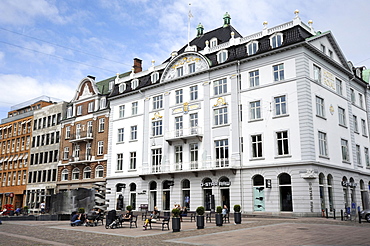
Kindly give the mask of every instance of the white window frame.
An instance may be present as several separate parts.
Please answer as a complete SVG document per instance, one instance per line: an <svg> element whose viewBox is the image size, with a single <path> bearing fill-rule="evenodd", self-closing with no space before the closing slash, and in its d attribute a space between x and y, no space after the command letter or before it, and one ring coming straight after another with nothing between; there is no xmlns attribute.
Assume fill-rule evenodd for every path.
<svg viewBox="0 0 370 246"><path fill-rule="evenodd" d="M107 104L106 106L106 98L104 97L103 96L100 100L100 109L102 109L106 108Z"/></svg>
<svg viewBox="0 0 370 246"><path fill-rule="evenodd" d="M135 150L134 152L130 152L130 164L129 169L132 170L136 170L137 156L137 154Z"/></svg>
<svg viewBox="0 0 370 246"><path fill-rule="evenodd" d="M361 150L361 149L360 145L356 145L356 151L357 165L360 166L362 165Z"/></svg>
<svg viewBox="0 0 370 246"><path fill-rule="evenodd" d="M83 173L83 179L91 179L91 167L88 166L84 168Z"/></svg>
<svg viewBox="0 0 370 246"><path fill-rule="evenodd" d="M72 170L72 180L79 180L80 174L80 169L76 167Z"/></svg>
<svg viewBox="0 0 370 246"><path fill-rule="evenodd" d="M218 41L217 38L212 38L210 41L210 48L214 47L218 45Z"/></svg>
<svg viewBox="0 0 370 246"><path fill-rule="evenodd" d="M249 86L251 87L255 87L259 86L259 70L253 70L255 71L250 71L249 74L249 83L250 81Z"/></svg>
<svg viewBox="0 0 370 246"><path fill-rule="evenodd" d="M221 140L216 140L214 141L215 151L216 167L228 167L229 165L229 150L228 139L219 139Z"/></svg>
<svg viewBox="0 0 370 246"><path fill-rule="evenodd" d="M77 108L77 115L82 115L82 105L78 105Z"/></svg>
<svg viewBox="0 0 370 246"><path fill-rule="evenodd" d="M319 131L318 131L319 151L319 156L328 157L327 138L327 134L325 132Z"/></svg>
<svg viewBox="0 0 370 246"><path fill-rule="evenodd" d="M104 132L105 124L105 118L100 118L99 121L99 130L98 128L99 132Z"/></svg>
<svg viewBox="0 0 370 246"><path fill-rule="evenodd" d="M325 104L324 99L318 96L316 96L316 115L320 117L325 118Z"/></svg>
<svg viewBox="0 0 370 246"><path fill-rule="evenodd" d="M104 151L104 141L98 141L97 155L103 155Z"/></svg>
<svg viewBox="0 0 370 246"><path fill-rule="evenodd" d="M124 118L125 114L125 105L120 105L119 108L119 118Z"/></svg>
<svg viewBox="0 0 370 246"><path fill-rule="evenodd" d="M214 125L217 126L228 124L228 111L227 107L222 107L214 109Z"/></svg>
<svg viewBox="0 0 370 246"><path fill-rule="evenodd" d="M349 158L348 140L344 139L341 139L341 147L342 161L344 162L348 162L350 161Z"/></svg>
<svg viewBox="0 0 370 246"><path fill-rule="evenodd" d="M104 176L104 167L101 165L99 165L95 167L95 178L103 178Z"/></svg>
<svg viewBox="0 0 370 246"><path fill-rule="evenodd" d="M343 85L341 80L337 78L336 79L336 91L339 95L343 95L343 87L342 87Z"/></svg>
<svg viewBox="0 0 370 246"><path fill-rule="evenodd" d="M355 133L359 133L358 122L357 116L355 115L353 115L354 127L354 131Z"/></svg>
<svg viewBox="0 0 370 246"><path fill-rule="evenodd" d="M137 115L138 113L138 102L136 101L137 102L132 102L131 109L131 114L133 115Z"/></svg>
<svg viewBox="0 0 370 246"><path fill-rule="evenodd" d="M192 63L188 64L188 72L189 74L194 73L196 72L196 68L195 63Z"/></svg>
<svg viewBox="0 0 370 246"><path fill-rule="evenodd" d="M217 60L219 64L222 63L226 62L228 58L228 50L222 50L218 52L217 55Z"/></svg>
<svg viewBox="0 0 370 246"><path fill-rule="evenodd" d="M131 129L130 134L130 140L137 140L137 125L133 125L135 126L131 126L130 129Z"/></svg>
<svg viewBox="0 0 370 246"><path fill-rule="evenodd" d="M118 168L115 170L119 171L122 171L123 169L123 153L117 153L117 164L116 168Z"/></svg>
<svg viewBox="0 0 370 246"><path fill-rule="evenodd" d="M344 126L346 126L346 118L345 109L341 107L338 107L338 113L339 121L339 125Z"/></svg>
<svg viewBox="0 0 370 246"><path fill-rule="evenodd" d="M363 136L367 136L367 129L366 120L365 119L361 119L362 134Z"/></svg>
<svg viewBox="0 0 370 246"><path fill-rule="evenodd" d="M132 90L136 89L139 85L139 80L137 79L135 79L131 81L131 88Z"/></svg>
<svg viewBox="0 0 370 246"><path fill-rule="evenodd" d="M282 64L273 65L273 75L275 83L277 81L283 81L285 79L284 72L285 74L284 69L284 63L280 63Z"/></svg>
<svg viewBox="0 0 370 246"><path fill-rule="evenodd" d="M198 98L198 85L194 85L196 86L191 86L190 89L190 99L191 101L199 99Z"/></svg>
<svg viewBox="0 0 370 246"><path fill-rule="evenodd" d="M257 53L259 47L258 46L258 42L256 41L251 41L251 42L247 44L247 49L248 55L252 55L256 54L256 51Z"/></svg>
<svg viewBox="0 0 370 246"><path fill-rule="evenodd" d="M366 167L370 167L370 161L369 152L369 148L365 147L364 146L364 151L365 161Z"/></svg>
<svg viewBox="0 0 370 246"><path fill-rule="evenodd" d="M215 80L213 84L214 94L215 96L227 93L227 80L226 78L222 78L224 79Z"/></svg>
<svg viewBox="0 0 370 246"><path fill-rule="evenodd" d="M69 147L64 147L63 156L63 160L68 160L69 158Z"/></svg>
<svg viewBox="0 0 370 246"><path fill-rule="evenodd" d="M71 136L71 126L66 126L66 134L65 139L69 139Z"/></svg>
<svg viewBox="0 0 370 246"><path fill-rule="evenodd" d="M262 134L254 134L256 135L251 135L251 157L254 158L262 158L263 156L263 143Z"/></svg>
<svg viewBox="0 0 370 246"><path fill-rule="evenodd" d="M289 133L286 129L285 131L279 131L275 132L276 140L276 152L277 156L286 156L290 155L289 137Z"/></svg>
<svg viewBox="0 0 370 246"><path fill-rule="evenodd" d="M92 102L89 102L88 105L88 113L95 111L94 110L94 104L96 103Z"/></svg>
<svg viewBox="0 0 370 246"><path fill-rule="evenodd" d="M181 65L181 67L177 67L176 69L177 77L182 77L184 74L184 69Z"/></svg>
<svg viewBox="0 0 370 246"><path fill-rule="evenodd" d="M117 142L120 143L124 142L124 128L119 128L117 131Z"/></svg>
<svg viewBox="0 0 370 246"><path fill-rule="evenodd" d="M68 170L69 169L63 169L61 173L61 181L68 181L68 175L69 177L68 173L69 175Z"/></svg>
<svg viewBox="0 0 370 246"><path fill-rule="evenodd" d="M322 79L321 81L322 76L321 73L321 68L318 66L314 64L313 65L313 69L314 81L318 83L321 83Z"/></svg>
<svg viewBox="0 0 370 246"><path fill-rule="evenodd" d="M159 96L154 96L153 99L153 110L162 109L163 107L163 95L157 95Z"/></svg>
<svg viewBox="0 0 370 246"><path fill-rule="evenodd" d="M175 93L176 104L184 103L183 102L183 89L178 89L180 90L176 90Z"/></svg>
<svg viewBox="0 0 370 246"><path fill-rule="evenodd" d="M288 114L287 111L288 111L287 106L287 96L285 95L282 95L274 97L274 113L275 117L283 116ZM283 99L285 100L282 100Z"/></svg>
<svg viewBox="0 0 370 246"><path fill-rule="evenodd" d="M158 81L159 77L159 73L157 72L153 72L151 75L151 83L154 83Z"/></svg>
<svg viewBox="0 0 370 246"><path fill-rule="evenodd" d="M162 120L153 120L152 123L152 136L161 136L163 134L162 130L163 124Z"/></svg>
<svg viewBox="0 0 370 246"><path fill-rule="evenodd" d="M256 101L250 102L250 120L256 120L261 119L261 101L260 100Z"/></svg>
<svg viewBox="0 0 370 246"><path fill-rule="evenodd" d="M283 34L281 33L277 33L273 35L270 38L270 43L272 48L276 48L281 46L284 40L283 39Z"/></svg>
<svg viewBox="0 0 370 246"><path fill-rule="evenodd" d="M160 148L155 148L157 149L152 149L152 172L155 173L159 172L161 171L162 155L162 149Z"/></svg>
<svg viewBox="0 0 370 246"><path fill-rule="evenodd" d="M126 84L124 83L120 83L119 86L119 93L123 93L126 89Z"/></svg>

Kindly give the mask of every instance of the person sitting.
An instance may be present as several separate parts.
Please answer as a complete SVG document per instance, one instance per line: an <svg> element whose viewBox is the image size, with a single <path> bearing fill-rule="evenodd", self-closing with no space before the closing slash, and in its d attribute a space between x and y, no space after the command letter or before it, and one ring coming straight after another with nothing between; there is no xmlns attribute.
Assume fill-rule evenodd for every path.
<svg viewBox="0 0 370 246"><path fill-rule="evenodd" d="M18 216L21 214L21 208L18 207L15 211L14 214Z"/></svg>
<svg viewBox="0 0 370 246"><path fill-rule="evenodd" d="M123 218L123 221L130 221L132 216L132 212L131 212L127 210L126 211L126 212Z"/></svg>
<svg viewBox="0 0 370 246"><path fill-rule="evenodd" d="M144 230L146 230L148 225L153 222L157 222L156 221L158 217L158 213L159 215L157 207L155 205L153 212L152 214L151 212L149 219L146 219L143 226L144 228Z"/></svg>
<svg viewBox="0 0 370 246"><path fill-rule="evenodd" d="M78 212L74 212L72 213L71 222L71 226L78 226L82 224L82 219L81 221L82 214L76 213Z"/></svg>

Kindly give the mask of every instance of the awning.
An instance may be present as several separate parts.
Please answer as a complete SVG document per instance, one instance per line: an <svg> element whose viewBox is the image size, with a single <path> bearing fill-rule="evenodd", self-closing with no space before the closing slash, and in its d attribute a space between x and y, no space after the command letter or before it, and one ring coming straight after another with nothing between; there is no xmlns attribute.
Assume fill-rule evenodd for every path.
<svg viewBox="0 0 370 246"><path fill-rule="evenodd" d="M24 121L20 124L22 125L26 123L26 121Z"/></svg>
<svg viewBox="0 0 370 246"><path fill-rule="evenodd" d="M27 123L31 122L31 119L30 119L25 122Z"/></svg>
<svg viewBox="0 0 370 246"><path fill-rule="evenodd" d="M2 161L6 162L8 159L8 157L7 157Z"/></svg>
<svg viewBox="0 0 370 246"><path fill-rule="evenodd" d="M27 159L28 157L28 153L26 153L23 158L23 159Z"/></svg>
<svg viewBox="0 0 370 246"><path fill-rule="evenodd" d="M13 156L11 156L8 161L9 162L11 162L13 160Z"/></svg>
<svg viewBox="0 0 370 246"><path fill-rule="evenodd" d="M4 159L5 158L1 158L0 161L0 163L2 163Z"/></svg>
<svg viewBox="0 0 370 246"><path fill-rule="evenodd" d="M22 159L23 155L24 154L20 154L18 158L20 161Z"/></svg>
<svg viewBox="0 0 370 246"><path fill-rule="evenodd" d="M13 161L17 161L18 159L18 155L16 155L13 160Z"/></svg>

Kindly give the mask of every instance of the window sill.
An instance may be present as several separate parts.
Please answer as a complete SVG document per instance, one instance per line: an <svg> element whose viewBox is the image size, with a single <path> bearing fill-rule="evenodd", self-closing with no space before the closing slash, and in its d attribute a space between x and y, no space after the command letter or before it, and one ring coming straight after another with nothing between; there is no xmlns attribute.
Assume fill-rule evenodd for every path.
<svg viewBox="0 0 370 246"><path fill-rule="evenodd" d="M257 158L252 158L248 160L251 161L256 161L261 160L265 160L265 158L263 157L255 157Z"/></svg>
<svg viewBox="0 0 370 246"><path fill-rule="evenodd" d="M363 137L368 138L368 136L366 135L362 135Z"/></svg>
<svg viewBox="0 0 370 246"><path fill-rule="evenodd" d="M247 122L249 123L256 122L263 121L263 118L259 118L257 119L252 119Z"/></svg>
<svg viewBox="0 0 370 246"><path fill-rule="evenodd" d="M139 140L136 139L132 139L134 140L129 140L129 142L137 142Z"/></svg>
<svg viewBox="0 0 370 246"><path fill-rule="evenodd" d="M340 124L338 125L347 129L348 127L346 125Z"/></svg>
<svg viewBox="0 0 370 246"><path fill-rule="evenodd" d="M221 125L215 125L211 128L218 128L228 126L230 126L230 124L223 124Z"/></svg>
<svg viewBox="0 0 370 246"><path fill-rule="evenodd" d="M129 169L128 172L136 172L138 170L136 169Z"/></svg>
<svg viewBox="0 0 370 246"><path fill-rule="evenodd" d="M271 117L274 119L278 118L289 117L289 114L282 114L284 115L279 115Z"/></svg>
<svg viewBox="0 0 370 246"><path fill-rule="evenodd" d="M123 170L116 170L115 173L123 173Z"/></svg>
<svg viewBox="0 0 370 246"><path fill-rule="evenodd" d="M284 155L280 156L276 156L273 158L277 159L286 158L290 158L293 156L291 155Z"/></svg>
<svg viewBox="0 0 370 246"><path fill-rule="evenodd" d="M330 160L330 157L321 155L319 155L319 158L321 158L325 159Z"/></svg>
<svg viewBox="0 0 370 246"><path fill-rule="evenodd" d="M327 120L326 117L318 115L316 115L317 117L323 119L323 120Z"/></svg>
<svg viewBox="0 0 370 246"><path fill-rule="evenodd" d="M355 134L359 134L359 132L358 131L354 131Z"/></svg>
<svg viewBox="0 0 370 246"><path fill-rule="evenodd" d="M351 162L344 160L342 160L342 163L349 164L351 164Z"/></svg>
<svg viewBox="0 0 370 246"><path fill-rule="evenodd" d="M120 144L124 144L125 142L123 140L122 142L118 142L116 143L117 145Z"/></svg>

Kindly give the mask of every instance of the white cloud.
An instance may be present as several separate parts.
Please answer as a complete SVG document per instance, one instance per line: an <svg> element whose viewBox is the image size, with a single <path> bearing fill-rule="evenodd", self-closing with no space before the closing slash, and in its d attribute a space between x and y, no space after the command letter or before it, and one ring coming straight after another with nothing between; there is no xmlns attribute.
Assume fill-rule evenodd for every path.
<svg viewBox="0 0 370 246"><path fill-rule="evenodd" d="M0 24L17 25L31 25L35 22L37 18L41 17L45 18L49 21L55 23L65 23L66 21L59 13L58 8L50 3L50 1L42 0L22 1L24 0L2 0L0 3L1 14L0 17Z"/></svg>

